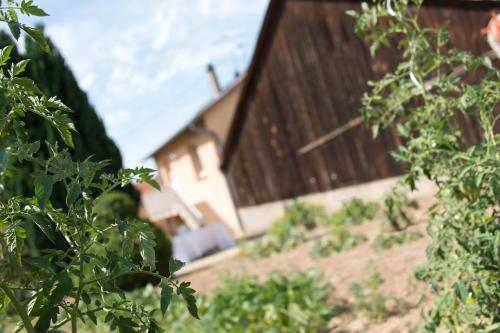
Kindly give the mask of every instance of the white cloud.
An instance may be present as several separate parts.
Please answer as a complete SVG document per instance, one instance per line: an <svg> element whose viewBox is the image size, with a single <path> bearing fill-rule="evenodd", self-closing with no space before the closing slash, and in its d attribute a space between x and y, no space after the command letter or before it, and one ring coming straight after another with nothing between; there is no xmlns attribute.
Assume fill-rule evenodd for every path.
<svg viewBox="0 0 500 333"><path fill-rule="evenodd" d="M159 2L155 0L106 1L90 0L69 6L59 2L40 0L42 8L52 9L52 16L47 19L46 31L60 49L75 73L82 88L88 91L109 132L121 148L128 166L135 166L143 156L137 156L138 151L153 151L152 144L158 144L158 135L163 139L196 111L195 105L202 105L209 96L204 70L207 62L215 62L219 68L229 68L236 63L243 64L237 49L238 43L245 43L248 58L257 31L268 0L174 0ZM137 132L138 126L142 137L134 137L128 133ZM229 74L233 70L220 71ZM150 121L159 118L163 121ZM189 93L190 98L184 97ZM147 127L151 130L143 131Z"/></svg>

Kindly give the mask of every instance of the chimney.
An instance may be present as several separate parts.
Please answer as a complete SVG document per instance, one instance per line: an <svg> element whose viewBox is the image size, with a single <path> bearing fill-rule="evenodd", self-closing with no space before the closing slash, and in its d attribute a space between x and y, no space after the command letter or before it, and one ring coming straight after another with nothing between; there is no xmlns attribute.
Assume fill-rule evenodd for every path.
<svg viewBox="0 0 500 333"><path fill-rule="evenodd" d="M207 72L210 86L213 97L216 98L220 95L221 90L216 73L215 72L214 66L212 64L208 64L207 68Z"/></svg>

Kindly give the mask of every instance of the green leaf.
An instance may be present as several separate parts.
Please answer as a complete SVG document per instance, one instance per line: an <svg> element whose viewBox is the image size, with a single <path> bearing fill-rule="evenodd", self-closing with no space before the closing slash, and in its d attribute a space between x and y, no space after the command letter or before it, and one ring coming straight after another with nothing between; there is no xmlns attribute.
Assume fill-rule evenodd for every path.
<svg viewBox="0 0 500 333"><path fill-rule="evenodd" d="M96 325L97 325L97 320L96 316L94 312L87 312L87 315L90 320Z"/></svg>
<svg viewBox="0 0 500 333"><path fill-rule="evenodd" d="M169 274L172 275L179 270L186 264L181 261L174 258L170 258L169 263Z"/></svg>
<svg viewBox="0 0 500 333"><path fill-rule="evenodd" d="M11 51L13 50L13 46L11 45L4 47L0 52L0 66L4 66L8 61L10 58Z"/></svg>
<svg viewBox="0 0 500 333"><path fill-rule="evenodd" d="M120 316L118 317L114 317L114 322L117 327L118 327L119 333L134 333L139 332L136 330L137 326L137 325L132 319L127 317Z"/></svg>
<svg viewBox="0 0 500 333"><path fill-rule="evenodd" d="M22 77L16 77L11 80L13 83L18 85L24 88L33 93L40 95L42 94L42 92L35 83L34 81L28 78Z"/></svg>
<svg viewBox="0 0 500 333"><path fill-rule="evenodd" d="M45 296L42 291L39 294L28 303L27 308L28 315L31 317L35 317L40 315L41 312L46 300Z"/></svg>
<svg viewBox="0 0 500 333"><path fill-rule="evenodd" d="M91 299L87 292L83 292L81 296L81 297L85 304L89 305L90 303L91 305Z"/></svg>
<svg viewBox="0 0 500 333"><path fill-rule="evenodd" d="M41 316L37 322L34 327L36 333L46 333L50 327L51 316L45 314Z"/></svg>
<svg viewBox="0 0 500 333"><path fill-rule="evenodd" d="M466 303L467 295L467 291L465 287L461 282L458 281L453 284L453 287L455 291L456 296L461 300L461 302L465 304Z"/></svg>
<svg viewBox="0 0 500 333"><path fill-rule="evenodd" d="M49 201L53 188L53 181L52 177L48 175L43 174L35 178L35 195L40 206L40 208L44 209Z"/></svg>
<svg viewBox="0 0 500 333"><path fill-rule="evenodd" d="M63 102L58 99L54 97L52 97L45 101L45 103L46 107L51 108L57 109L62 111L65 112L69 113L73 112L70 108L66 106Z"/></svg>
<svg viewBox="0 0 500 333"><path fill-rule="evenodd" d="M62 274L57 277L57 278L55 287L53 289L49 298L49 305L54 306L58 304L63 300L65 296L69 296L73 286L71 278L66 274Z"/></svg>
<svg viewBox="0 0 500 333"><path fill-rule="evenodd" d="M25 71L27 64L31 61L28 59L26 59L21 61L16 64L12 63L11 68L11 72L12 76L16 76L20 74Z"/></svg>
<svg viewBox="0 0 500 333"><path fill-rule="evenodd" d="M68 115L58 110L53 115L53 122L55 127L56 127L64 141L69 147L74 148L74 145L71 131L76 131L73 123Z"/></svg>
<svg viewBox="0 0 500 333"><path fill-rule="evenodd" d="M173 288L169 285L165 283L162 283L161 290L160 308L163 315L164 315L167 310L172 298L173 292Z"/></svg>
<svg viewBox="0 0 500 333"><path fill-rule="evenodd" d="M156 180L152 179L147 179L145 180L147 184L148 184L154 188L159 191L161 191L161 188L159 184Z"/></svg>
<svg viewBox="0 0 500 333"><path fill-rule="evenodd" d="M177 290L177 294L182 296L186 302L187 308L191 315L196 318L199 319L198 311L196 303L196 300L193 294L195 293L194 289L190 288L190 282L185 282L184 280L179 286Z"/></svg>
<svg viewBox="0 0 500 333"><path fill-rule="evenodd" d="M66 199L66 204L69 206L67 207L71 207L81 194L81 188L80 184L76 183L71 183L68 188Z"/></svg>
<svg viewBox="0 0 500 333"><path fill-rule="evenodd" d="M47 217L40 215L36 215L38 216L35 216L33 221L42 231L46 236L52 243L56 244L54 231L53 232L50 220L46 218Z"/></svg>
<svg viewBox="0 0 500 333"><path fill-rule="evenodd" d="M50 16L44 10L35 5L31 5L28 7L23 9L27 14L41 17L46 16Z"/></svg>
<svg viewBox="0 0 500 333"><path fill-rule="evenodd" d="M347 12L346 10L346 15L353 17L358 17L358 15L357 11L353 10L348 10Z"/></svg>
<svg viewBox="0 0 500 333"><path fill-rule="evenodd" d="M48 43L42 31L39 30L25 25L20 25L21 29L25 31L45 52L50 53L50 48Z"/></svg>
<svg viewBox="0 0 500 333"><path fill-rule="evenodd" d="M18 22L14 21L9 21L8 24L9 29L15 39L15 40L19 40L19 38L21 34L21 26Z"/></svg>
<svg viewBox="0 0 500 333"><path fill-rule="evenodd" d="M0 310L5 309L6 309L8 305L10 302L10 300L4 292L0 289Z"/></svg>
<svg viewBox="0 0 500 333"><path fill-rule="evenodd" d="M145 266L149 267L154 270L156 268L155 247L156 245L154 233L149 226L145 224L145 226L138 232L139 250Z"/></svg>
<svg viewBox="0 0 500 333"><path fill-rule="evenodd" d="M21 258L24 247L24 239L26 239L26 230L20 226L16 226L11 229L7 234L6 238L8 251L14 254L15 262L18 266L21 266Z"/></svg>

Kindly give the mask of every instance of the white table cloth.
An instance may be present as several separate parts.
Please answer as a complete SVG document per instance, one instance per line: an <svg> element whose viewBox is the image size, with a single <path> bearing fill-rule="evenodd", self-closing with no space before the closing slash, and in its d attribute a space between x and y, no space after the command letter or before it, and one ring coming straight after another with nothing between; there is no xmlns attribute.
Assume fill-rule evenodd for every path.
<svg viewBox="0 0 500 333"><path fill-rule="evenodd" d="M216 248L223 250L231 247L235 245L235 242L226 225L222 223L214 223L177 235L173 237L173 252L175 258L185 262L189 262L200 257L207 252Z"/></svg>

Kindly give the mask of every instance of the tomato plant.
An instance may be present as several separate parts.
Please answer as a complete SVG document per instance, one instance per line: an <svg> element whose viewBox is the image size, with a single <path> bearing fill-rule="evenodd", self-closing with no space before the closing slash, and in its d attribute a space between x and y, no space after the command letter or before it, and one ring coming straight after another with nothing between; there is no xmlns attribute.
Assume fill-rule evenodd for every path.
<svg viewBox="0 0 500 333"><path fill-rule="evenodd" d="M197 318L196 302L188 282L177 282L170 276L183 265L175 259L170 261L169 276L161 276L156 269L154 234L147 223L117 218L110 224L99 223L94 208L99 199L117 187L125 186L134 181L147 182L156 187L152 170L141 168L121 170L116 176L102 172L107 161L94 162L89 158L83 161L74 161L71 156L73 123L67 113L73 112L56 97L45 97L32 79L21 76L30 61L26 60L8 65L12 45L0 50L0 186L12 173L13 163L30 163L35 171L32 175L35 189L32 197L9 197L0 202L0 311L11 306L20 318L16 331L24 329L28 332L45 332L70 324L72 332L77 332L80 321L95 321L102 316L111 329L123 332L161 332L151 312L126 297L115 284L117 278L133 274L147 274L161 279L161 312L165 312L173 295L178 294L186 301L189 312ZM19 38L22 29L48 52L48 45L40 31L19 22L20 15L46 16L45 12L28 0L17 1L8 0L0 8L0 21L6 22L14 37ZM44 156L39 151L42 142L31 141L26 129L26 118L29 113L39 116L57 129L62 140L68 148L62 148L57 144L46 143L50 156ZM39 228L53 244L60 238L66 244L65 248L54 247L43 250L39 255L26 253L26 242L33 236L32 228ZM66 189L66 208L57 208L51 205L51 195L56 184ZM120 239L121 247L108 247L105 233L114 232ZM139 264L132 260L133 244L138 244L142 260ZM103 248L101 252L91 251L95 247ZM111 302L109 295L118 295Z"/></svg>
<svg viewBox="0 0 500 333"><path fill-rule="evenodd" d="M371 121L374 135L382 128L395 125L403 143L393 155L407 165L407 172L403 180L413 191L417 179L423 176L434 182L438 190L436 195L437 203L432 209L428 232L434 241L427 252L428 260L427 267L419 271L419 277L429 282L434 293L434 306L426 314L426 329L432 333L442 327L454 332L491 332L500 330L500 172L500 152L498 148L500 137L494 130L498 118L499 84L499 71L488 57L453 48L450 44L446 21L437 29L420 26L418 16L422 0L378 1L371 6L363 4L360 12L347 12L356 18L356 31L370 46L374 55L380 47L396 42L401 55L401 61L392 72L386 74L378 81L369 83L371 90L364 95L362 112L366 121ZM482 139L476 143L467 142L464 137L460 120L465 116L479 122L482 130Z"/></svg>

